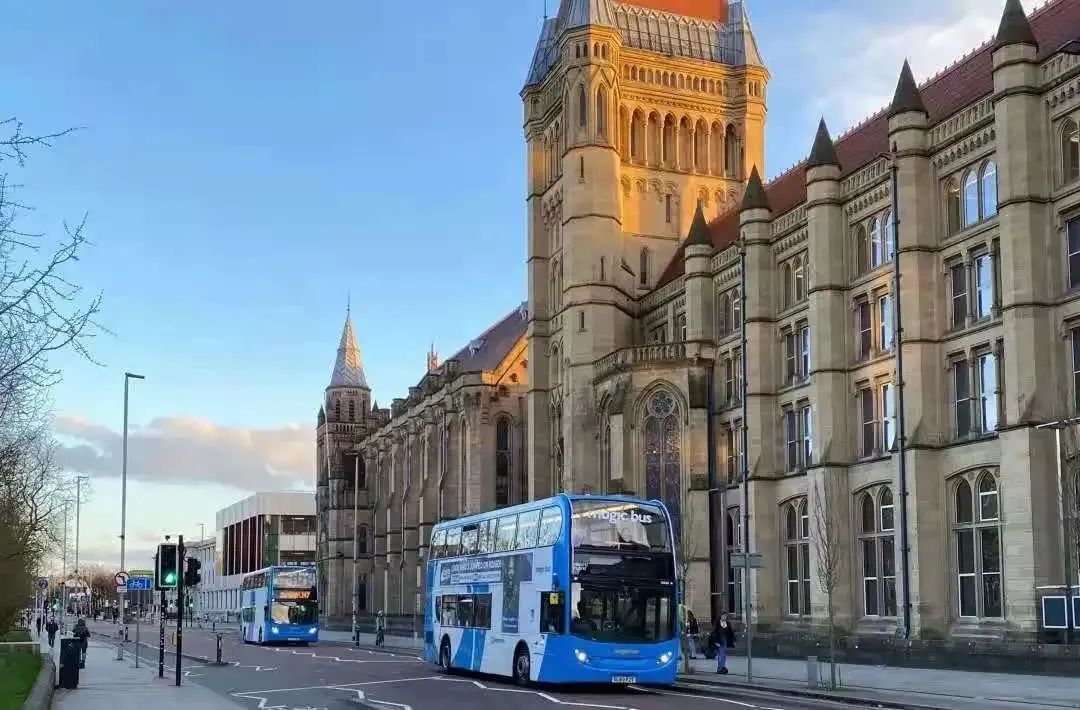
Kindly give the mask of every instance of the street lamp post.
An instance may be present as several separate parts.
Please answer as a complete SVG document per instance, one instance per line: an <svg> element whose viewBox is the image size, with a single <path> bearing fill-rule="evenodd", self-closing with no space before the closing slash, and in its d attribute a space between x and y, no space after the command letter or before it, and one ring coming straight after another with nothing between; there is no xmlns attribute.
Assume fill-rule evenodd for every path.
<svg viewBox="0 0 1080 710"><path fill-rule="evenodd" d="M1072 597L1073 589L1071 569L1072 563L1067 528L1065 482L1063 470L1063 460L1065 452L1062 447L1061 431L1065 428L1080 422L1080 417L1072 417L1044 423L1035 427L1037 429L1053 429L1055 434L1057 484L1058 492L1058 505L1061 524L1061 537L1063 565L1063 578L1065 590L1066 608L1066 643L1072 643L1072 630L1077 620L1072 619L1073 611ZM1071 500L1069 505L1076 505Z"/></svg>
<svg viewBox="0 0 1080 710"><path fill-rule="evenodd" d="M352 571L352 634L354 646L359 648L358 625L358 542L359 536L358 513L360 456L358 453L354 458L353 518Z"/></svg>
<svg viewBox="0 0 1080 710"><path fill-rule="evenodd" d="M76 501L76 519L75 542L75 559L74 572L77 579L79 578L80 533L81 525L80 527L81 499L81 485L84 480L88 480L89 476L77 475L76 478L77 494Z"/></svg>
<svg viewBox="0 0 1080 710"><path fill-rule="evenodd" d="M122 489L121 493L122 501L120 541L121 545L120 554L120 571L126 571L125 561L126 545L126 495L127 473L128 412L129 390L129 383L131 379L146 379L141 375L125 372L124 379L123 424L122 455ZM126 590L121 589L118 594L121 634L121 647L126 637Z"/></svg>

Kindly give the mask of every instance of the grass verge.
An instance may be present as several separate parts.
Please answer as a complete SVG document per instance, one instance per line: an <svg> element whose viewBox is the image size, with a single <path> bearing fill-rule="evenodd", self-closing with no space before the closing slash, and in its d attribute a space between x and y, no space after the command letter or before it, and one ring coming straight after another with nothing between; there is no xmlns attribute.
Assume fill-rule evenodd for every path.
<svg viewBox="0 0 1080 710"><path fill-rule="evenodd" d="M30 693L41 667L42 661L40 655L27 653L2 653L0 657L0 710L19 710Z"/></svg>

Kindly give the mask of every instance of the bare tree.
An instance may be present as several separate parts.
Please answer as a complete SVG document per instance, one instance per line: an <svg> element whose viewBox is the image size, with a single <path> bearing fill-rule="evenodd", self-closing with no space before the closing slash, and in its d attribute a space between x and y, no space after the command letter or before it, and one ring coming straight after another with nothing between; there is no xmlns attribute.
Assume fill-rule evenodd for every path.
<svg viewBox="0 0 1080 710"><path fill-rule="evenodd" d="M828 476L816 483L813 510L815 529L814 545L817 558L817 578L821 591L826 595L830 657L830 687L834 689L838 687L836 656L836 607L835 598L837 590L843 583L847 560L847 549L844 538L844 533L838 513L843 494L833 476Z"/></svg>
<svg viewBox="0 0 1080 710"><path fill-rule="evenodd" d="M676 547L676 554L679 567L678 579L685 608L689 610L689 605L685 603L687 596L688 570L695 560L699 543L697 538L693 534L696 516L691 498L691 492L687 491L683 494L680 509L680 524L679 537ZM688 627L689 615L685 618L681 618L680 622L683 626L683 669L687 674L692 672L689 653Z"/></svg>
<svg viewBox="0 0 1080 710"><path fill-rule="evenodd" d="M1063 457L1062 466L1061 497L1065 544L1067 548L1065 552L1066 565L1071 565L1071 584L1080 587L1080 580L1075 577L1080 571L1080 446L1075 425L1065 426L1063 441L1065 451L1057 453ZM1067 596L1073 590L1066 590Z"/></svg>

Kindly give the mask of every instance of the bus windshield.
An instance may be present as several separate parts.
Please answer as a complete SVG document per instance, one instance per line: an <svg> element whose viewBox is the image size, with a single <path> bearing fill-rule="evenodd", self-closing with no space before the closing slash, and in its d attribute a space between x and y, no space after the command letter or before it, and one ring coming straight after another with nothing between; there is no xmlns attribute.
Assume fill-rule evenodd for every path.
<svg viewBox="0 0 1080 710"><path fill-rule="evenodd" d="M616 501L572 500L572 541L575 549L621 551L672 552L667 521L662 509L654 505Z"/></svg>
<svg viewBox="0 0 1080 710"><path fill-rule="evenodd" d="M674 615L673 590L641 587L616 587L593 585L576 582L572 586L573 605L572 609L571 632L576 637L602 642L629 643L656 643L671 640L674 636Z"/></svg>

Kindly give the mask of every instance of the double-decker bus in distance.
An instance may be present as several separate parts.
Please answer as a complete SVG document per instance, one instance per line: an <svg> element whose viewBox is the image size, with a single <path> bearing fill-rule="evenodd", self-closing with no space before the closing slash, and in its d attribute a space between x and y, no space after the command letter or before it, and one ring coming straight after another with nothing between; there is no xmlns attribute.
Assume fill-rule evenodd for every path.
<svg viewBox="0 0 1080 710"><path fill-rule="evenodd" d="M424 609L425 659L444 667L512 677L517 682L569 683L670 684L676 680L678 653L676 562L671 524L664 503L626 497L561 494L551 498L439 523L433 529L427 566L427 589Z"/></svg>
<svg viewBox="0 0 1080 710"><path fill-rule="evenodd" d="M273 566L249 573L242 578L241 605L241 632L244 643L265 643L298 642L305 645L318 639L318 606L316 572L314 567Z"/></svg>

